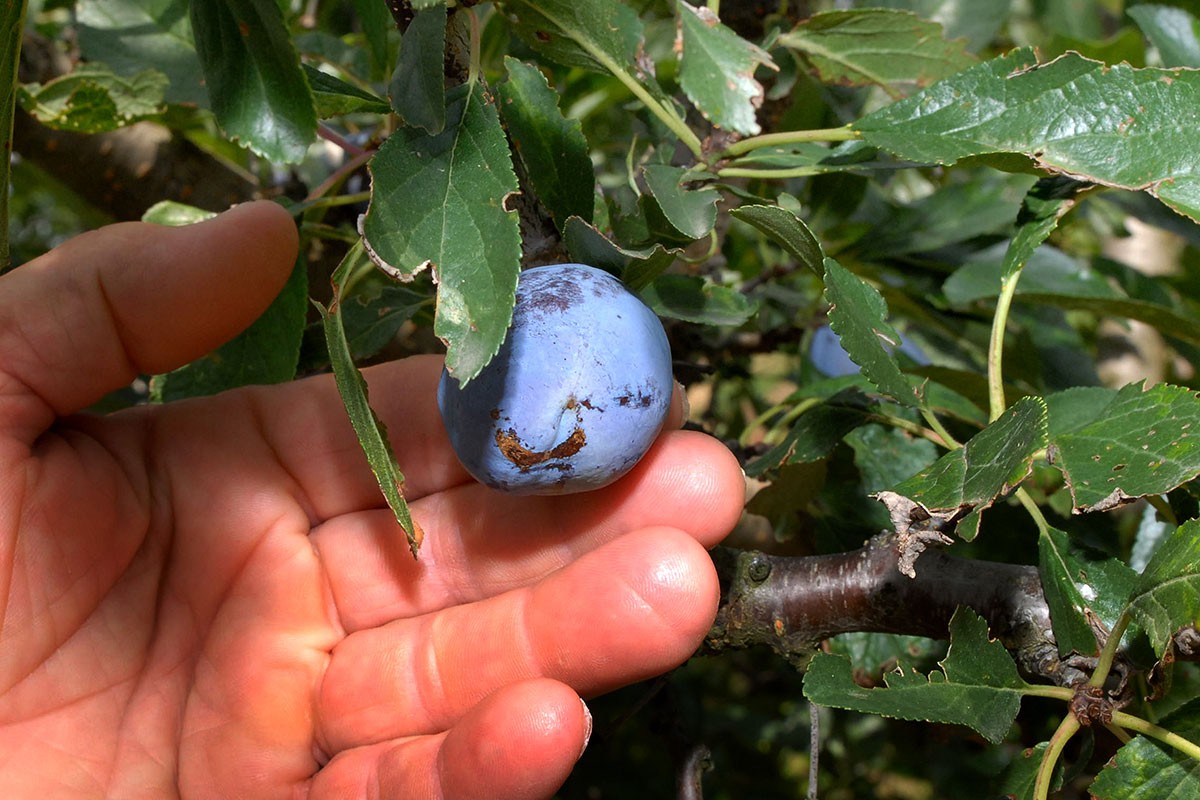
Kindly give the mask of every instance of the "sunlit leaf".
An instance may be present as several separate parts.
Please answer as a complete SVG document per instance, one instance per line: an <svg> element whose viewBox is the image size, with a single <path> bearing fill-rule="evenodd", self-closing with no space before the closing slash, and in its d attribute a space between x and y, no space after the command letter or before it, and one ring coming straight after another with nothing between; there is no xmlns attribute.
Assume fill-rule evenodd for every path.
<svg viewBox="0 0 1200 800"><path fill-rule="evenodd" d="M486 101L479 84L468 84L449 93L445 130L433 137L415 128L404 128L391 135L371 161L373 194L362 227L371 258L385 271L402 280L431 267L439 283L434 332L448 344L447 365L460 381L467 382L489 362L504 339L511 316L521 252L517 214L506 209L507 197L518 189L506 140L494 107Z"/></svg>
<svg viewBox="0 0 1200 800"><path fill-rule="evenodd" d="M1019 49L943 80L918 94L887 106L852 124L869 142L910 160L949 164L972 155L1021 153L1046 170L1105 185L1149 192L1191 219L1200 220L1200 163L1194 157L1200 149L1200 71L1177 69L1135 69L1125 64L1107 65L1070 53L1040 65L1031 49Z"/></svg>
<svg viewBox="0 0 1200 800"><path fill-rule="evenodd" d="M687 96L706 117L719 127L747 135L758 134L761 129L755 116L764 96L763 86L753 77L758 66L775 66L765 51L742 38L720 22L716 14L704 6L696 7L682 0L677 0L678 26L678 49L680 65L680 84Z"/></svg>
<svg viewBox="0 0 1200 800"><path fill-rule="evenodd" d="M386 427L370 405L366 381L354 362L341 312L342 294L348 278L361 264L363 252L361 247L354 246L332 275L333 293L329 306L318 306L322 319L326 342L336 384L353 428L382 493L406 537L413 556L417 556L424 535L420 526L415 523L403 494L405 477L401 471L389 440Z"/></svg>
<svg viewBox="0 0 1200 800"><path fill-rule="evenodd" d="M313 96L288 33L279 5L273 0L207 0L188 4L196 46L209 94L210 106L224 131L255 152L273 161L291 163L301 161L316 136L317 121Z"/></svg>
<svg viewBox="0 0 1200 800"><path fill-rule="evenodd" d="M107 132L163 111L164 92L168 84L167 76L153 69L144 70L128 77L118 76L103 65L89 64L41 85L23 86L18 96L22 106L42 124L55 129L87 133Z"/></svg>

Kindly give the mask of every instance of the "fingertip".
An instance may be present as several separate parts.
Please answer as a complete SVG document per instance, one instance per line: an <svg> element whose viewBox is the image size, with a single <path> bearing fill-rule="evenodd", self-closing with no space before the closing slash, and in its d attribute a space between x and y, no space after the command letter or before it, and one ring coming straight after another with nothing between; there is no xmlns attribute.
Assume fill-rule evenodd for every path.
<svg viewBox="0 0 1200 800"><path fill-rule="evenodd" d="M727 535L738 522L745 502L745 475L734 454L722 443L710 435L694 431L669 431L664 433L631 474L627 486L642 502L661 503L663 498L671 497L671 506L681 510L679 527L684 528L706 547L713 546Z"/></svg>
<svg viewBox="0 0 1200 800"><path fill-rule="evenodd" d="M508 798L512 800L534 800L551 796L565 781L584 748L591 731L590 715L574 690L557 680L538 678L506 686L485 699L449 732L439 754L438 762L443 796L449 798Z"/></svg>

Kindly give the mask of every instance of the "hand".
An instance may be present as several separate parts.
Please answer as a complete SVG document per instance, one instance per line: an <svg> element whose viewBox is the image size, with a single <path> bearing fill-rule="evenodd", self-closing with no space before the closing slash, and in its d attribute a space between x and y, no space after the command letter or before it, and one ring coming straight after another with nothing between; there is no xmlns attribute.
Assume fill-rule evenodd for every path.
<svg viewBox="0 0 1200 800"><path fill-rule="evenodd" d="M664 434L633 473L604 491L564 497L511 498L471 482L450 451L434 405L440 359L413 358L368 371L372 401L388 424L426 540L417 562L384 505L328 377L96 417L74 413L141 373L163 372L210 351L250 322L280 288L296 256L296 233L288 215L271 203L251 203L199 225L173 229L129 222L86 234L0 278L0 797L348 798L353 797L537 798L552 795L584 748L591 723L580 698L665 671L690 655L714 617L718 589L706 550L731 528L741 508L743 478L730 454L710 437L677 431Z"/></svg>

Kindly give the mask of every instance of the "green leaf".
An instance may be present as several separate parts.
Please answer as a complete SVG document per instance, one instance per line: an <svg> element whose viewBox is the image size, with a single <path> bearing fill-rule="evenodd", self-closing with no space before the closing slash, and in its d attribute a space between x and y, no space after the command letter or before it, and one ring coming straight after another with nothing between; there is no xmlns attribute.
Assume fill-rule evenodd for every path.
<svg viewBox="0 0 1200 800"><path fill-rule="evenodd" d="M873 682L878 682L886 672L894 671L899 662L911 663L917 659L926 660L944 652L944 643L930 638L907 635L859 632L852 632L834 636L825 642L829 653L846 657L851 661L857 674L865 676ZM754 498L761 495L761 491Z"/></svg>
<svg viewBox="0 0 1200 800"><path fill-rule="evenodd" d="M355 295L344 300L340 306L347 338L352 355L356 361L373 356L396 337L404 323L409 320L433 298L399 285L385 285L375 294L367 296Z"/></svg>
<svg viewBox="0 0 1200 800"><path fill-rule="evenodd" d="M649 164L642 168L648 189L669 223L679 232L690 239L699 239L709 235L713 229L717 214L716 204L719 198L718 192L713 188L687 189L682 184L688 171L684 168L661 164Z"/></svg>
<svg viewBox="0 0 1200 800"><path fill-rule="evenodd" d="M949 164L972 155L1021 153L1046 170L1113 187L1149 192L1183 215L1200 221L1200 165L1193 156L1200 148L1200 126L1193 124L1200 107L1200 72L1180 69L1136 69L1122 63L1110 66L1069 53L1045 64L1037 64L1033 51L1024 47L945 79L914 96L878 110L852 124L868 142L910 160Z"/></svg>
<svg viewBox="0 0 1200 800"><path fill-rule="evenodd" d="M824 401L808 401L809 406L796 418L783 440L761 455L746 464L744 471L753 478L784 465L814 461L826 457L846 434L869 421L874 404L857 390L844 390Z"/></svg>
<svg viewBox="0 0 1200 800"><path fill-rule="evenodd" d="M677 275L661 275L641 292L642 299L657 315L699 324L729 326L737 326L747 321L757 310L757 304L735 289L715 284L697 276Z"/></svg>
<svg viewBox="0 0 1200 800"><path fill-rule="evenodd" d="M852 361L860 366L865 377L882 392L904 405L915 407L920 402L912 385L902 372L893 351L901 345L901 337L887 321L888 312L886 302L877 290L830 258L825 258L825 299L830 307L828 314L830 328L838 335L840 344Z"/></svg>
<svg viewBox="0 0 1200 800"><path fill-rule="evenodd" d="M1006 800L1036 800L1034 790L1040 766L1048 748L1048 742L1042 742L1032 748L1026 748L1011 761L994 796ZM1063 786L1063 764L1059 760L1054 769L1054 776L1051 781L1050 790L1057 791Z"/></svg>
<svg viewBox="0 0 1200 800"><path fill-rule="evenodd" d="M883 491L911 477L932 464L938 458L938 448L929 440L889 426L869 424L848 433L844 438L845 443L853 450L855 463L861 473L863 489L868 493Z"/></svg>
<svg viewBox="0 0 1200 800"><path fill-rule="evenodd" d="M861 9L818 13L803 21L792 31L780 37L779 43L799 53L824 82L854 86L878 84L894 96L905 94L913 87L919 88L971 66L976 60L965 51L963 41L946 42L941 24L921 19L911 12L888 9Z"/></svg>
<svg viewBox="0 0 1200 800"><path fill-rule="evenodd" d="M445 75L444 70L447 11L445 6L439 5L427 9L416 11L402 37L400 55L389 86L389 94L393 110L406 124L422 128L431 135L440 134L446 123Z"/></svg>
<svg viewBox="0 0 1200 800"><path fill-rule="evenodd" d="M208 0L189 3L192 29L209 94L210 106L224 131L260 155L273 161L291 163L302 160L316 135L317 121L313 97L286 28L279 6L274 0Z"/></svg>
<svg viewBox="0 0 1200 800"><path fill-rule="evenodd" d="M497 86L500 110L534 192L549 212L559 231L564 231L569 217L574 216L586 222L591 222L596 190L595 177L587 143L578 120L565 118L558 107L558 96L539 69L506 56L507 79Z"/></svg>
<svg viewBox="0 0 1200 800"><path fill-rule="evenodd" d="M1095 587L1088 582L1088 570L1071 546L1067 534L1054 528L1048 528L1040 534L1038 545L1040 574L1060 655L1065 656L1073 651L1086 656L1098 655L1097 639L1086 617L1092 604L1099 596Z"/></svg>
<svg viewBox="0 0 1200 800"><path fill-rule="evenodd" d="M1126 11L1158 51L1165 67L1200 67L1200 21L1185 9L1163 5L1143 4L1130 7Z"/></svg>
<svg viewBox="0 0 1200 800"><path fill-rule="evenodd" d="M403 280L430 266L439 282L434 332L448 344L447 366L463 384L478 374L500 347L511 318L521 254L518 215L506 209L506 198L518 189L505 137L495 108L485 100L479 83L461 86L448 94L447 125L441 133L433 137L417 129L403 128L388 138L371 161L372 197L362 227L370 257L389 274Z"/></svg>
<svg viewBox="0 0 1200 800"><path fill-rule="evenodd" d="M1047 396L1051 461L1063 472L1072 495L1075 513L1105 511L1144 496L1164 493L1200 475L1200 440L1194 434L1200 430L1200 399L1190 389L1162 384L1148 388L1136 383L1115 390L1097 387L1073 388Z"/></svg>
<svg viewBox="0 0 1200 800"><path fill-rule="evenodd" d="M673 263L677 250L668 250L658 243L644 248L631 248L621 247L603 234L593 225L576 216L567 218L563 239L570 255L577 262L605 270L619 277L631 291L640 292Z"/></svg>
<svg viewBox="0 0 1200 800"><path fill-rule="evenodd" d="M636 64L638 52L642 42L643 25L636 12L627 6L614 0L500 0L496 5L509 19L518 35L535 50L561 64L602 72L614 72Z"/></svg>
<svg viewBox="0 0 1200 800"><path fill-rule="evenodd" d="M960 608L950 622L950 646L946 658L938 665L942 668L926 676L902 666L885 676L887 688L863 688L855 683L850 662L842 657L818 652L808 667L804 680L804 695L815 704L903 719L967 725L995 744L1004 738L1019 712L1022 695L1028 686L1019 676L1014 663L1001 643L988 639L987 623L970 609Z"/></svg>
<svg viewBox="0 0 1200 800"><path fill-rule="evenodd" d="M413 556L417 556L424 534L412 518L403 493L404 478L390 444L385 426L370 406L366 382L354 362L347 338L341 311L342 294L349 276L359 268L363 259L363 248L357 243L347 254L332 276L333 294L329 307L318 306L322 318L326 341L336 383L353 428L383 495L406 536Z"/></svg>
<svg viewBox="0 0 1200 800"><path fill-rule="evenodd" d="M1129 600L1129 612L1145 630L1156 654L1161 658L1170 646L1172 637L1179 629L1200 623L1200 520L1190 520L1177 528L1163 540L1135 584Z"/></svg>
<svg viewBox="0 0 1200 800"><path fill-rule="evenodd" d="M372 71L373 75L381 75L388 62L389 49L387 33L393 25L393 19L388 10L387 5L376 0L353 0L363 36L367 43L373 67Z"/></svg>
<svg viewBox="0 0 1200 800"><path fill-rule="evenodd" d="M127 76L143 71L150 65L165 74L169 81L163 99L168 103L207 107L208 97L194 42L187 8L189 0L80 0L76 7L79 44L88 61L108 64L116 73Z"/></svg>
<svg viewBox="0 0 1200 800"><path fill-rule="evenodd" d="M89 64L41 85L22 86L20 100L24 109L46 126L61 130L88 133L107 132L157 114L163 110L163 97L169 79L156 69L146 69L126 78L115 74L104 64Z"/></svg>
<svg viewBox="0 0 1200 800"><path fill-rule="evenodd" d="M715 125L745 135L758 134L761 129L756 119L756 112L764 97L763 87L753 76L759 65L775 68L773 62L765 51L742 38L720 22L716 14L706 7L695 7L682 0L677 0L678 28L679 82L691 102Z"/></svg>
<svg viewBox="0 0 1200 800"><path fill-rule="evenodd" d="M308 286L306 265L299 260L280 293L257 320L239 335L213 352L171 372L153 377L151 381L151 397L158 402L168 402L184 398L210 395L241 386L283 383L295 377L308 309ZM190 225L215 215L211 212L167 200L152 206L143 217L143 221L166 225Z"/></svg>
<svg viewBox="0 0 1200 800"><path fill-rule="evenodd" d="M960 536L973 539L972 524L977 524L979 513L999 497L1008 493L1031 473L1034 454L1046 447L1046 404L1039 397L1025 397L1013 405L994 422L968 440L963 447L945 454L926 470L894 487L891 491L920 503L930 511L972 513L960 526Z"/></svg>
<svg viewBox="0 0 1200 800"><path fill-rule="evenodd" d="M824 253L819 242L805 223L790 211L779 206L757 205L743 205L731 210L730 214L735 218L745 222L767 235L771 240L778 244L793 258L799 263L820 276L824 273Z"/></svg>
<svg viewBox="0 0 1200 800"><path fill-rule="evenodd" d="M343 80L304 63L303 68L312 90L317 114L319 118L326 119L343 115L357 113L387 114L392 111L388 102L382 98Z"/></svg>
<svg viewBox="0 0 1200 800"><path fill-rule="evenodd" d="M1079 194L1088 189L1089 185L1064 176L1055 176L1039 180L1030 190L1022 204L1017 220L1018 228L1005 255L1002 281L1008 281L1023 269L1037 248L1045 241L1058 225L1060 219L1076 204Z"/></svg>
<svg viewBox="0 0 1200 800"><path fill-rule="evenodd" d="M1139 735L1119 749L1096 777L1088 789L1090 795L1097 800L1179 800L1200 796L1200 775L1194 758L1149 736ZM1200 744L1200 701L1193 700L1160 719L1158 725L1193 743Z"/></svg>

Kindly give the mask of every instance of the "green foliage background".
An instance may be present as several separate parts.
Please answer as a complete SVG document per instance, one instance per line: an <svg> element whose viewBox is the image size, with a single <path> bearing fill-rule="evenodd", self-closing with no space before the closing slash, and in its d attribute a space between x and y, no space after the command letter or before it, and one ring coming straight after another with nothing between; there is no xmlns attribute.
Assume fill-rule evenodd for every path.
<svg viewBox="0 0 1200 800"><path fill-rule="evenodd" d="M570 258L614 271L666 320L695 426L725 440L744 462L754 494L731 545L799 556L850 550L893 522L874 494L893 491L954 522L954 555L1039 566L1061 654L1090 657L1100 687L1123 641L1135 683L1111 730L1079 727L1066 707L1071 692L1022 675L976 614L962 608L942 640L861 632L834 637L803 674L765 651L696 658L672 675L593 701L598 732L561 796L581 799L672 794L679 760L697 742L712 750L706 797L802 797L809 779L811 715L819 714L821 798L1044 797L1052 783L1067 797L1156 798L1164 782L1200 797L1198 674L1189 662L1170 663L1176 634L1200 614L1200 578L1196 574L1200 321L1200 9L1194 4L1092 0L686 3L679 0L505 0L475 5L424 0L406 5L399 27L382 0L44 0L5 11L6 55L20 35L66 60L61 71L28 64L10 98L47 135L115 136L135 124L159 126L294 211L307 245L292 282L264 318L218 354L110 398L103 406L156 402L333 369L382 487L396 486L398 470L354 372L356 364L437 349L461 380L470 380L501 345L520 267ZM17 136L4 244L14 266L112 214L43 171L34 145ZM164 188L146 218L175 225L207 212ZM411 533L402 497L388 498Z"/></svg>

